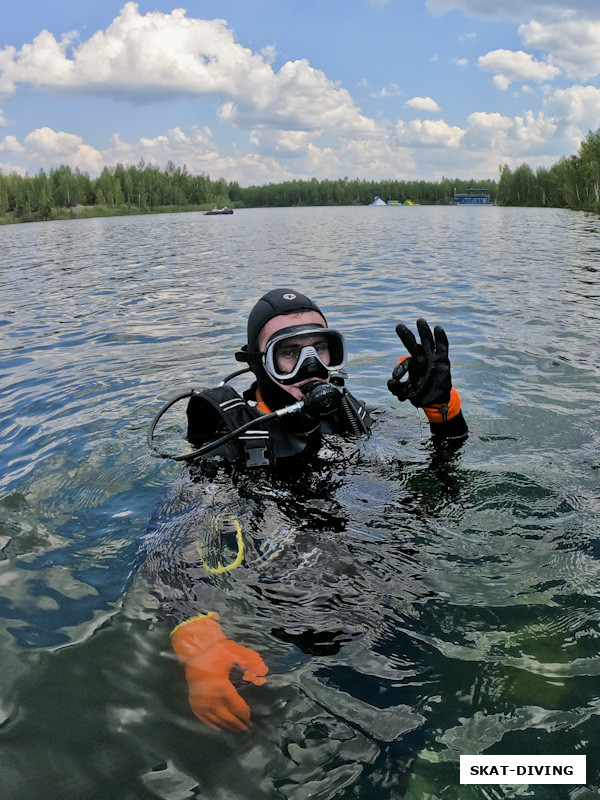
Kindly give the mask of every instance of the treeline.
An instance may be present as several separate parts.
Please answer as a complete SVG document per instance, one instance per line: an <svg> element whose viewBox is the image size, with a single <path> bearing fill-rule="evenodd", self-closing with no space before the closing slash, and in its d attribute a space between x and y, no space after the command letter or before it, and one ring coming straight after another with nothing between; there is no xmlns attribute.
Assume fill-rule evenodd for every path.
<svg viewBox="0 0 600 800"><path fill-rule="evenodd" d="M367 205L378 195L386 200L411 201L422 204L448 204L455 190L464 191L475 184L490 191L492 198L497 194L497 184L493 181L443 180L439 182L413 181L321 180L297 180L262 186L241 187L235 182L229 183L222 179L214 181L205 175L191 175L185 166L180 168L169 162L164 170L141 162L137 166L105 168L96 179L91 179L88 174L62 166L47 173L42 170L34 177L24 177L14 174L5 176L0 173L0 218L22 221L56 219L76 215L120 214L229 206L237 207L317 206L330 205Z"/></svg>
<svg viewBox="0 0 600 800"><path fill-rule="evenodd" d="M137 166L124 167L120 164L113 168L105 168L95 180L87 174L64 165L47 173L42 170L34 177L23 177L15 174L3 175L0 171L0 218L24 221L53 219L73 216L73 208L80 214L87 208L92 216L104 213L116 214L141 213L188 208L202 208L231 204L239 191L237 184L219 180L214 181L205 175L190 175L185 166L180 168L169 162L164 170L141 161Z"/></svg>
<svg viewBox="0 0 600 800"><path fill-rule="evenodd" d="M451 202L454 191L463 192L472 187L488 189L493 200L497 193L497 183L493 181L481 181L452 179L444 179L439 182L415 181L383 181L353 180L346 178L334 180L318 180L314 178L308 181L297 180L263 186L252 186L240 189L240 199L246 207L346 205L365 205L373 201L376 196L380 196L384 201L395 200L402 202L409 200L421 204L447 204Z"/></svg>
<svg viewBox="0 0 600 800"><path fill-rule="evenodd" d="M506 165L502 168L497 193L497 200L500 205L511 206L546 206L600 212L600 131L590 132L581 146L577 155L561 159L549 169L540 168L535 172L525 163L512 172Z"/></svg>
<svg viewBox="0 0 600 800"><path fill-rule="evenodd" d="M506 165L501 169L499 182L474 180L444 179L438 182L416 181L374 181L343 178L335 180L296 180L261 186L240 187L238 183L212 179L206 175L193 175L169 161L164 169L141 162L136 166L106 168L94 180L86 173L63 166L46 173L42 170L34 177L0 173L0 222L42 220L87 215L142 213L210 208L214 206L253 207L348 205L366 205L379 195L383 200L410 201L421 204L447 204L451 201L455 190L460 193L474 187L488 190L491 201L508 206L552 206L600 212L600 130L588 134L577 155L562 159L549 169L538 169L535 173L526 163L513 171Z"/></svg>

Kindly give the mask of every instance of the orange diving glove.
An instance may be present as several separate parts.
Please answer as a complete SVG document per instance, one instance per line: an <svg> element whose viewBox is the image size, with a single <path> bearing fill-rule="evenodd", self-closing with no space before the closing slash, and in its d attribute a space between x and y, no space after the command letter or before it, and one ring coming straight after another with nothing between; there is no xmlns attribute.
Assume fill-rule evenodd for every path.
<svg viewBox="0 0 600 800"><path fill-rule="evenodd" d="M214 728L224 727L235 731L248 731L250 723L250 708L237 691L230 680L230 671L237 665L243 672L243 679L257 685L263 685L268 668L259 654L253 650L227 639L221 628L218 615L212 612L206 615L193 618L177 626L171 634L172 647L183 664L189 689L189 702L194 713L201 721Z"/></svg>

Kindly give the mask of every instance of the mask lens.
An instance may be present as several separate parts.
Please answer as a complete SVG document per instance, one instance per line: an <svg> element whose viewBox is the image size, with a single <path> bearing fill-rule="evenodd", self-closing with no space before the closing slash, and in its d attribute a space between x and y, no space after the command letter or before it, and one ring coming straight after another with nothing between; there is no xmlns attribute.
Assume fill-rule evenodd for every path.
<svg viewBox="0 0 600 800"><path fill-rule="evenodd" d="M345 345L342 335L335 330L319 328L300 332L296 330L291 334L275 335L267 345L265 356L265 363L268 370L275 378L288 378L293 377L301 370L303 363L309 359L320 364L328 371L340 369L345 365L346 360Z"/></svg>
<svg viewBox="0 0 600 800"><path fill-rule="evenodd" d="M328 337L320 335L312 335L304 337L293 337L276 344L274 350L274 360L275 366L278 372L283 375L288 375L295 370L302 352L305 348L309 348L313 349L318 357L326 367L330 362L329 344Z"/></svg>

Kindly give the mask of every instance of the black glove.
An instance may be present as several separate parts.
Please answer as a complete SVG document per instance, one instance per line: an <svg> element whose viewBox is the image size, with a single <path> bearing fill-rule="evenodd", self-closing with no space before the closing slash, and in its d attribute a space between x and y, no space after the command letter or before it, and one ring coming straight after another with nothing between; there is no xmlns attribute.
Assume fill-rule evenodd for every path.
<svg viewBox="0 0 600 800"><path fill-rule="evenodd" d="M403 401L407 399L416 407L425 407L449 401L452 386L450 364L448 356L448 339L442 327L436 325L433 336L429 326L424 319L417 319L417 328L421 341L419 345L412 332L401 323L396 326L396 331L410 355L395 367L387 385L390 392ZM408 373L406 381L401 379Z"/></svg>

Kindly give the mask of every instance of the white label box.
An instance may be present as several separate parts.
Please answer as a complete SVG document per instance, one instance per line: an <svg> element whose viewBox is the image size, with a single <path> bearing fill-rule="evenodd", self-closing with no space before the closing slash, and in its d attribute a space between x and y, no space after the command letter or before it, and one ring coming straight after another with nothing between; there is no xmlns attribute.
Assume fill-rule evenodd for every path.
<svg viewBox="0 0 600 800"><path fill-rule="evenodd" d="M573 784L582 785L586 783L586 755L569 756L513 755L498 756L460 755L460 784Z"/></svg>

